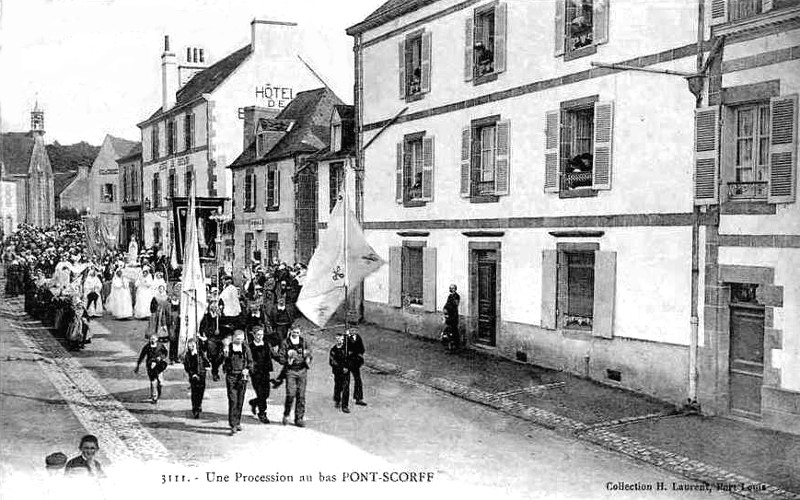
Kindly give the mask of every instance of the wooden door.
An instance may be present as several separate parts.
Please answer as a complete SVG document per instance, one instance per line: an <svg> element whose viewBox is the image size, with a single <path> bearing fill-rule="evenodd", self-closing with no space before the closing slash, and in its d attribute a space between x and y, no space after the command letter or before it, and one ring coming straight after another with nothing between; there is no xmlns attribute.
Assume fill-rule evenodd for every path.
<svg viewBox="0 0 800 500"><path fill-rule="evenodd" d="M477 341L491 346L496 345L497 293L497 284L496 275L497 269L496 252L490 251L479 251L477 257L477 288L478 318Z"/></svg>
<svg viewBox="0 0 800 500"><path fill-rule="evenodd" d="M730 401L731 411L749 417L759 417L761 413L761 388L763 383L764 365L764 307L760 305L747 303L731 303L731 309L730 330L731 334L730 355Z"/></svg>

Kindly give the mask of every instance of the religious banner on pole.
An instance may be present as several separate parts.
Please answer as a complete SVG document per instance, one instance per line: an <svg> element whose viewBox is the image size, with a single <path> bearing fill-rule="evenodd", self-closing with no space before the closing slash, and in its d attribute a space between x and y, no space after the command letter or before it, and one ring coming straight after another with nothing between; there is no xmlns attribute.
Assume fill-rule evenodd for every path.
<svg viewBox="0 0 800 500"><path fill-rule="evenodd" d="M320 242L309 263L307 277L296 304L306 317L320 327L324 327L339 306L344 301L347 287L356 285L369 275L378 270L385 262L369 245L353 212L346 208L344 203L338 202L331 214L327 230L320 238Z"/></svg>
<svg viewBox="0 0 800 500"><path fill-rule="evenodd" d="M183 264L183 271L181 280L180 325L178 352L179 357L183 357L186 350L186 343L188 339L196 336L200 322L207 306L207 300L204 275L200 260L199 246L195 213L194 195L190 199L189 209L186 226L186 237L183 252L184 259Z"/></svg>

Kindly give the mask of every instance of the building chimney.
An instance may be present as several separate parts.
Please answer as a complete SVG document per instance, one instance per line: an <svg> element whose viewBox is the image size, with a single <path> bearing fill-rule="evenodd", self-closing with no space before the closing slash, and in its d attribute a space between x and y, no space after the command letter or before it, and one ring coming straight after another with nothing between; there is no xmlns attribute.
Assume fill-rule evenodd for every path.
<svg viewBox="0 0 800 500"><path fill-rule="evenodd" d="M243 127L243 149L246 149L255 139L256 128L259 120L263 118L273 118L277 115L279 111L275 109L266 108L254 106L250 106L243 109L243 118L244 122Z"/></svg>
<svg viewBox="0 0 800 500"><path fill-rule="evenodd" d="M79 178L88 178L88 173L89 167L86 163L82 163L78 165L78 174L77 174Z"/></svg>
<svg viewBox="0 0 800 500"><path fill-rule="evenodd" d="M251 49L254 54L272 57L279 56L294 56L297 52L297 23L254 19L251 23Z"/></svg>
<svg viewBox="0 0 800 500"><path fill-rule="evenodd" d="M162 111L166 111L170 109L175 105L176 99L176 94L178 90L178 74L176 56L170 49L169 36L164 36L164 51L161 57L162 59Z"/></svg>

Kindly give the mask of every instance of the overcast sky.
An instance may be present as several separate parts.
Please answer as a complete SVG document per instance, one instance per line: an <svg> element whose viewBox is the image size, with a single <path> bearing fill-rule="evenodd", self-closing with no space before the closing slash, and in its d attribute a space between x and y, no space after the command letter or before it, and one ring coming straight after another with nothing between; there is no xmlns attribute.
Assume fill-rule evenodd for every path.
<svg viewBox="0 0 800 500"><path fill-rule="evenodd" d="M160 106L160 59L164 34L169 34L173 47L194 43L205 46L216 60L250 42L250 22L253 18L298 22L304 44L300 52L345 102L352 103L353 67L352 39L344 30L360 21L382 4L384 0L161 0L0 0L0 125L3 131L29 131L30 111L37 97L45 113L46 140L69 144L83 140L99 146L106 133L140 141L137 124Z"/></svg>

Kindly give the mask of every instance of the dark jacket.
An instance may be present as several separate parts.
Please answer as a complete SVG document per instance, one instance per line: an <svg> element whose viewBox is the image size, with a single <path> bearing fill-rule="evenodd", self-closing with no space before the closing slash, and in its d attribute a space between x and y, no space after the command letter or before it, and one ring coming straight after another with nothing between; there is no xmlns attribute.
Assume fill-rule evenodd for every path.
<svg viewBox="0 0 800 500"><path fill-rule="evenodd" d="M247 344L243 343L241 353L234 352L231 344L224 351L223 372L229 375L240 375L244 369L251 371L253 367L253 359L252 354Z"/></svg>
<svg viewBox="0 0 800 500"><path fill-rule="evenodd" d="M285 339L281 344L278 356L279 362L288 368L297 370L310 368L308 360L310 360L312 355L310 347L302 336L301 336L297 345L291 343L290 339ZM289 351L294 350L296 354L291 361L289 358Z"/></svg>
<svg viewBox="0 0 800 500"><path fill-rule="evenodd" d="M199 327L199 331L201 335L209 339L213 340L217 340L217 323L219 316L213 316L208 312L206 312L201 320Z"/></svg>
<svg viewBox="0 0 800 500"><path fill-rule="evenodd" d="M251 342L249 346L253 361L253 372L256 374L267 374L273 370L272 355L272 351L268 342L265 341L259 346Z"/></svg>
<svg viewBox="0 0 800 500"><path fill-rule="evenodd" d="M196 375L200 375L205 373L205 368L210 367L210 363L208 360L204 349L198 349L197 353L193 355L187 351L183 361L184 368L189 377Z"/></svg>
<svg viewBox="0 0 800 500"><path fill-rule="evenodd" d="M346 351L346 347L343 343L342 347L335 345L331 348L329 356L329 363L334 374L342 374L345 369L349 369L347 352Z"/></svg>
<svg viewBox="0 0 800 500"><path fill-rule="evenodd" d="M149 370L152 362L165 361L168 355L167 349L162 343L157 343L155 347L151 346L148 341L141 350L138 358L136 367L138 368L144 359L146 366Z"/></svg>
<svg viewBox="0 0 800 500"><path fill-rule="evenodd" d="M345 340L345 344L347 352L349 366L352 368L357 368L363 365L364 359L365 347L361 336L356 333L355 335L346 335Z"/></svg>
<svg viewBox="0 0 800 500"><path fill-rule="evenodd" d="M460 297L458 293L450 293L443 309L445 316L446 323L449 325L458 325L459 319L459 315L458 308L459 310Z"/></svg>

